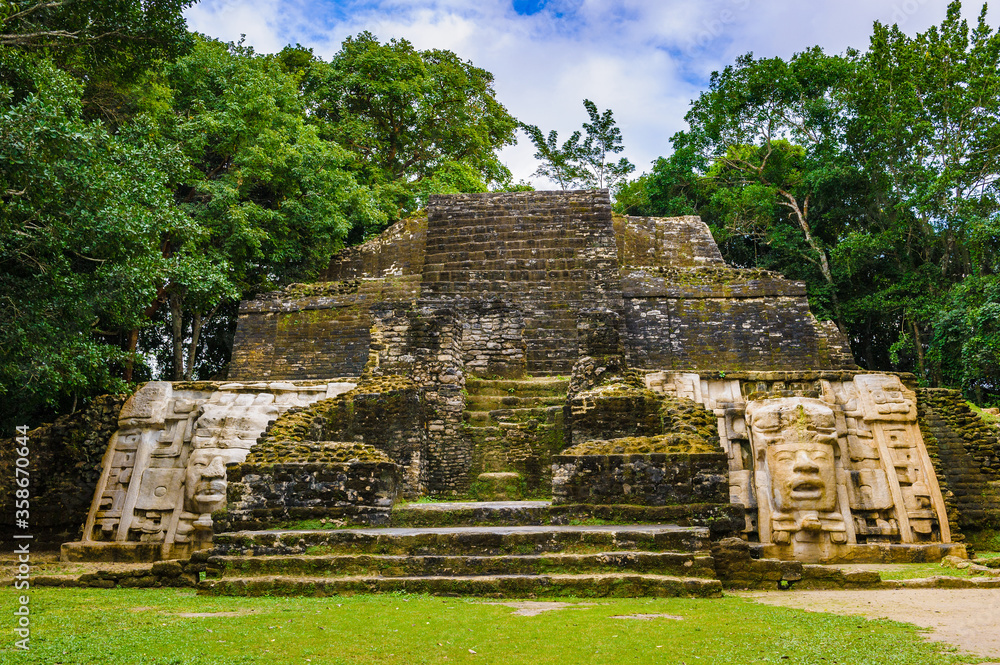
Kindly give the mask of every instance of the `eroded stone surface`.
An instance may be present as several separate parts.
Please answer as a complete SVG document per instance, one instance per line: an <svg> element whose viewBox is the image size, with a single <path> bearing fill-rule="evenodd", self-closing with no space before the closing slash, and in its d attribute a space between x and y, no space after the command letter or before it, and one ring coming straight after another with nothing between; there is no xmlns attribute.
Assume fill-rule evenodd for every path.
<svg viewBox="0 0 1000 665"><path fill-rule="evenodd" d="M746 373L733 377L663 372L644 376L651 390L696 400L718 416L720 440L729 460L730 499L749 508L745 535L763 544L766 556L807 561L851 560L850 548L862 545L948 543L952 540L946 507L931 458L916 423L916 396L895 375L840 373Z"/></svg>
<svg viewBox="0 0 1000 665"><path fill-rule="evenodd" d="M227 467L243 462L269 422L285 411L353 388L355 384L340 382L312 384L280 383L148 382L124 404L119 417L119 428L109 443L95 498L86 522L81 547L74 548L74 556L113 543L122 547L142 543L149 552L143 558L176 558L205 547L211 542L213 523L211 513L225 506L227 490Z"/></svg>

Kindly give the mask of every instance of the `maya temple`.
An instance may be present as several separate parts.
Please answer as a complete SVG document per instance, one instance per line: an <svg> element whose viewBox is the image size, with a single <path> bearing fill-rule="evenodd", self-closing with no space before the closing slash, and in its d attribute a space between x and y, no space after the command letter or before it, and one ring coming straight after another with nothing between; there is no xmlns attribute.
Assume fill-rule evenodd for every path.
<svg viewBox="0 0 1000 665"><path fill-rule="evenodd" d="M632 592L662 595L676 591L804 579L817 564L938 560L947 555L966 556L962 532L1000 514L1000 444L975 425L958 392L919 388L913 375L868 372L856 366L842 332L810 314L805 285L766 271L728 267L705 224L697 217L655 218L613 216L607 190L431 196L424 215L402 220L371 241L339 252L316 283L293 285L242 303L228 381L148 382L122 407L80 541L63 545L64 560L194 561L216 578L200 584L221 593L274 588L280 557L316 555L311 575L335 575L348 553L404 556L405 574L372 566L349 577L368 589L441 590L425 580L459 578L448 589L532 590L542 577L537 558L569 552L600 553L595 566L630 571ZM427 555L482 557L472 568L433 569ZM572 570L543 584L583 585ZM411 502L418 497L478 502L442 504ZM356 588L312 580L312 588Z"/></svg>

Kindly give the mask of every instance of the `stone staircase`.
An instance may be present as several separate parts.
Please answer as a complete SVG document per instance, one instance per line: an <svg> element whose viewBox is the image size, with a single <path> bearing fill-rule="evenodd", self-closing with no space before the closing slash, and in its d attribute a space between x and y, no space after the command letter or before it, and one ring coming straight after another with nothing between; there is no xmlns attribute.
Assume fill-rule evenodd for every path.
<svg viewBox="0 0 1000 665"><path fill-rule="evenodd" d="M201 593L213 595L321 595L386 592L515 597L530 595L612 597L719 597L723 586L716 577L708 528L653 524L629 525L496 525L519 512L516 502L492 505L479 503L476 517L457 509L451 521L479 523L437 527L246 531L216 535L213 555L208 559L205 579L198 585ZM529 519L541 506L529 505L525 516Z"/></svg>
<svg viewBox="0 0 1000 665"><path fill-rule="evenodd" d="M464 418L466 435L470 440L473 453L472 474L504 472L517 472L524 481L524 489L533 494L550 494L552 456L565 448L564 415L569 380L557 377L492 380L469 377L466 382L467 397Z"/></svg>
<svg viewBox="0 0 1000 665"><path fill-rule="evenodd" d="M532 375L569 374L577 358L577 311L589 308L603 308L622 313L624 307L617 265L617 250L606 194L590 191L496 195L465 195L434 198L428 216L425 262L422 276L421 299L437 302L483 301L508 303L523 319L521 334L525 350L525 369Z"/></svg>

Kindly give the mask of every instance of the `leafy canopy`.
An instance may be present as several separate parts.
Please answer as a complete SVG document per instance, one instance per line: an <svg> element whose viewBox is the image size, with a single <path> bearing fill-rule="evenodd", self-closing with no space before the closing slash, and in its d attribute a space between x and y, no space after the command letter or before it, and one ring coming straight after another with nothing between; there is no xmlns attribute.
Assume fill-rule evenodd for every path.
<svg viewBox="0 0 1000 665"><path fill-rule="evenodd" d="M574 131L568 140L559 145L557 130L552 130L546 135L535 125L521 124L521 129L525 132L536 148L534 158L542 162L533 175L547 178L555 182L564 190L575 187L592 188L610 188L620 184L635 168L625 157L614 163L611 156L624 150L621 132L613 118L613 112L609 109L600 114L594 102L585 99L583 103L591 122L583 124L583 131Z"/></svg>

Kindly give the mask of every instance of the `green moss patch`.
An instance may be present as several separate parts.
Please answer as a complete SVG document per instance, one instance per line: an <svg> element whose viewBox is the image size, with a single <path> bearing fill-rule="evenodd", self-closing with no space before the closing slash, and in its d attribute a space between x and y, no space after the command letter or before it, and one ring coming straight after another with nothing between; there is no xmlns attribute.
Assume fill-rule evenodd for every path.
<svg viewBox="0 0 1000 665"><path fill-rule="evenodd" d="M718 427L718 420L714 413L710 411L702 405L690 399L666 395L661 398L660 418L664 432L687 438L693 445L711 448L707 452L713 452L720 449Z"/></svg>
<svg viewBox="0 0 1000 665"><path fill-rule="evenodd" d="M367 462L391 462L387 455L373 446L358 442L313 442L291 441L271 441L266 445L256 446L246 460L249 464L319 463L325 464Z"/></svg>
<svg viewBox="0 0 1000 665"><path fill-rule="evenodd" d="M623 277L633 270L638 270L653 275L664 278L667 283L673 286L718 286L736 283L742 283L753 280L773 280L782 279L781 275L775 272L756 268L748 269L741 269L724 266L709 266L694 268L643 267L622 267Z"/></svg>
<svg viewBox="0 0 1000 665"><path fill-rule="evenodd" d="M397 401L392 394L403 391L419 389L417 384L407 378L396 375L366 378L354 389L332 398L321 400L304 409L291 409L280 416L275 422L270 425L263 435L264 441L250 452L252 456L275 442L298 442L322 439L324 426L326 430L332 429L330 425L334 426L352 413L354 400L363 396L377 399L381 396L382 407L391 411L393 403Z"/></svg>
<svg viewBox="0 0 1000 665"><path fill-rule="evenodd" d="M311 297L334 297L356 293L360 287L360 280L354 279L340 281L309 283L292 283L284 289L284 295L296 299Z"/></svg>
<svg viewBox="0 0 1000 665"><path fill-rule="evenodd" d="M660 454L712 453L719 451L717 440L711 445L700 437L682 434L665 434L648 437L627 437L609 440L594 440L573 446L561 452L562 456L599 455Z"/></svg>

